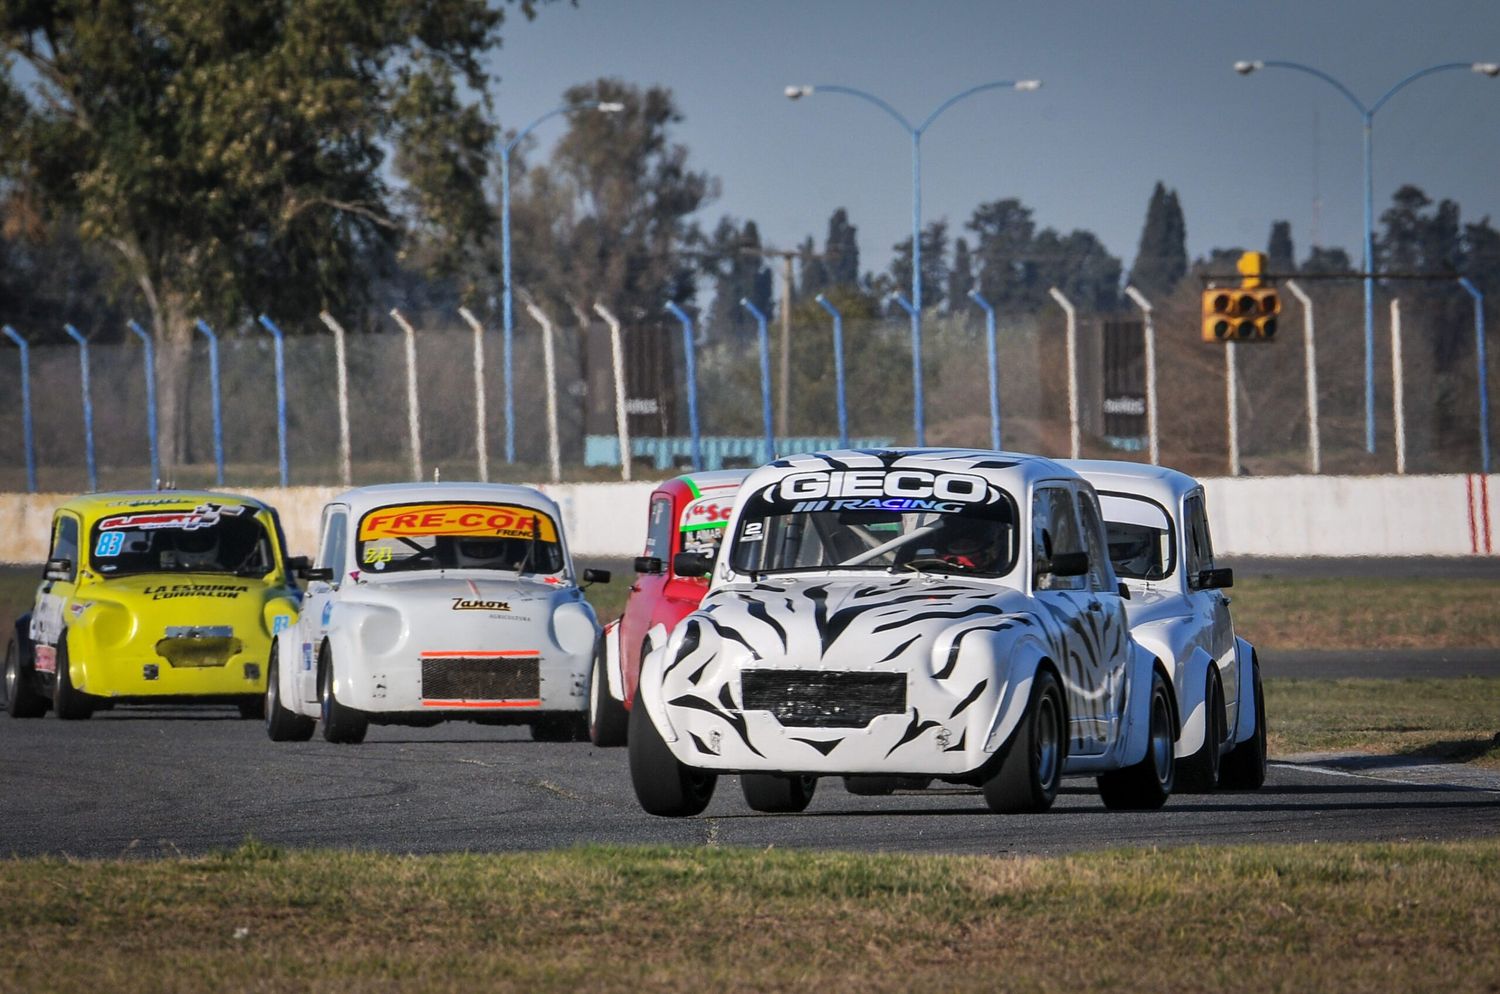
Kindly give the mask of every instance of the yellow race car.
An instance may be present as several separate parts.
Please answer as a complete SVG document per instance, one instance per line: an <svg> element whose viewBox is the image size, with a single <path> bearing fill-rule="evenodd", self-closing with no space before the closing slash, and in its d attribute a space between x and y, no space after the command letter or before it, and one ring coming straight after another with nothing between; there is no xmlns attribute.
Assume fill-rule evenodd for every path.
<svg viewBox="0 0 1500 994"><path fill-rule="evenodd" d="M32 611L18 620L4 660L7 708L12 717L39 717L50 707L62 719L81 719L116 702L181 701L236 703L245 718L260 717L266 683L265 665L273 635L296 621L301 597L290 573L307 560L286 558L284 536L275 509L250 497L206 492L151 491L90 494L66 502L54 512L48 558Z"/></svg>

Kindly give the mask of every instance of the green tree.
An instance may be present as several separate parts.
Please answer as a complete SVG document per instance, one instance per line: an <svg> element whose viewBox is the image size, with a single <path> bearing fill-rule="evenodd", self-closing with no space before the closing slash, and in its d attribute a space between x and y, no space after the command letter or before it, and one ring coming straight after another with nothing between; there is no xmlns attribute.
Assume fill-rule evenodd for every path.
<svg viewBox="0 0 1500 994"><path fill-rule="evenodd" d="M1035 265L1031 258L1036 227L1031 212L1018 199L1010 198L979 205L965 226L976 235L975 256L978 268L976 276L981 292L993 306L1011 311L1034 308L1039 302L1034 293Z"/></svg>
<svg viewBox="0 0 1500 994"><path fill-rule="evenodd" d="M1049 227L1038 235L1032 248L1032 260L1036 271L1032 294L1045 294L1051 286L1060 289L1072 303L1083 309L1100 313L1117 308L1122 262L1108 253L1095 234L1077 229L1064 237Z"/></svg>
<svg viewBox="0 0 1500 994"><path fill-rule="evenodd" d="M829 287L852 288L859 286L859 252L857 242L857 228L850 223L845 209L840 207L830 217L824 251L824 261Z"/></svg>
<svg viewBox="0 0 1500 994"><path fill-rule="evenodd" d="M1295 252L1290 222L1283 220L1279 220L1272 223L1268 240L1267 255L1268 259L1267 264L1269 272L1276 274L1295 273Z"/></svg>
<svg viewBox="0 0 1500 994"><path fill-rule="evenodd" d="M924 309L939 306L943 301L949 276L946 260L947 246L947 222L940 220L929 223L922 231L922 301ZM892 247L896 254L889 271L893 286L906 297L911 298L912 240L908 238Z"/></svg>
<svg viewBox="0 0 1500 994"><path fill-rule="evenodd" d="M1340 273L1347 273L1356 271L1347 253L1343 248L1314 246L1299 268L1302 273L1324 275Z"/></svg>
<svg viewBox="0 0 1500 994"><path fill-rule="evenodd" d="M953 259L949 272L947 295L950 310L957 310L971 305L966 295L974 288L973 265L967 240L960 237L955 239Z"/></svg>
<svg viewBox="0 0 1500 994"><path fill-rule="evenodd" d="M1186 228L1184 216L1175 191L1170 191L1158 180L1150 199L1135 261L1128 281L1149 296L1166 296L1187 272Z"/></svg>
<svg viewBox="0 0 1500 994"><path fill-rule="evenodd" d="M809 236L798 246L799 266L799 276L794 296L797 301L811 300L830 286L828 271L824 257L817 252L814 238Z"/></svg>
<svg viewBox="0 0 1500 994"><path fill-rule="evenodd" d="M702 271L714 282L714 297L710 315L710 326L716 332L747 333L755 328L754 320L741 304L741 299L749 299L763 314L772 315L772 273L760 251L762 247L757 225L749 220L741 227L726 216L719 223L705 248Z"/></svg>
<svg viewBox="0 0 1500 994"><path fill-rule="evenodd" d="M490 131L478 109L458 94L471 93L482 107L488 80L479 58L497 43L504 12L480 0L311 0L289 5L246 0L130 0L85 4L51 0L5 0L0 5L0 44L34 74L22 121L4 145L5 173L27 186L50 213L77 216L84 238L109 246L145 302L159 347L162 454L169 469L182 460L187 363L195 316L228 325L273 301L279 317L293 320L360 299L374 261L387 252L408 222L424 228L429 240L472 233ZM533 14L533 0L520 0L523 13Z"/></svg>

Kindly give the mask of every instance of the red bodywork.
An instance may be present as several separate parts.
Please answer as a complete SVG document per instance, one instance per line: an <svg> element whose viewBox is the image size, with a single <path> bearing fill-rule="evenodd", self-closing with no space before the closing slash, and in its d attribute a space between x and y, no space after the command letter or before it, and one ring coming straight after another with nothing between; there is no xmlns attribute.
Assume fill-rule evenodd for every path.
<svg viewBox="0 0 1500 994"><path fill-rule="evenodd" d="M642 555L662 560L662 573L637 573L617 628L623 701L628 710L634 697L649 631L661 624L668 631L699 606L708 589L708 578L677 577L672 567L673 556L693 545L696 536L721 536L740 484L748 472L721 471L674 478L661 484L650 496L646 547Z"/></svg>

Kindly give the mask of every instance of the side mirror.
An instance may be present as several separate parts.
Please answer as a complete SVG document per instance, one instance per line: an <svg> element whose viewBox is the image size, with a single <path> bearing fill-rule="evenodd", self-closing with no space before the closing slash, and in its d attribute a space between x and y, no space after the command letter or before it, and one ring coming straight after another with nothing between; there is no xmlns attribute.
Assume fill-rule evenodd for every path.
<svg viewBox="0 0 1500 994"><path fill-rule="evenodd" d="M675 555L672 561L673 572L679 577L686 578L699 578L708 576L712 571L713 563L710 558L699 553L687 552L681 552Z"/></svg>
<svg viewBox="0 0 1500 994"><path fill-rule="evenodd" d="M593 583L608 584L611 580L611 571L603 569L591 568L585 568L582 573L582 578L585 583Z"/></svg>
<svg viewBox="0 0 1500 994"><path fill-rule="evenodd" d="M334 570L330 567L308 567L300 570L299 575L305 580L332 583L334 579Z"/></svg>
<svg viewBox="0 0 1500 994"><path fill-rule="evenodd" d="M292 576L300 576L304 575L305 571L311 567L311 559L307 556L294 556L285 558L285 568L288 574Z"/></svg>
<svg viewBox="0 0 1500 994"><path fill-rule="evenodd" d="M65 558L48 559L44 567L44 579L50 581L70 581L73 577L73 562Z"/></svg>
<svg viewBox="0 0 1500 994"><path fill-rule="evenodd" d="M1233 569L1228 567L1199 571L1194 585L1196 589L1214 589L1229 588L1233 586Z"/></svg>
<svg viewBox="0 0 1500 994"><path fill-rule="evenodd" d="M665 569L664 563L660 558L652 556L641 556L634 559L634 571L641 574L655 575L663 573Z"/></svg>
<svg viewBox="0 0 1500 994"><path fill-rule="evenodd" d="M1038 566L1038 573L1048 573L1061 577L1069 577L1086 575L1089 570L1089 558L1087 552L1058 553L1049 560L1042 560Z"/></svg>

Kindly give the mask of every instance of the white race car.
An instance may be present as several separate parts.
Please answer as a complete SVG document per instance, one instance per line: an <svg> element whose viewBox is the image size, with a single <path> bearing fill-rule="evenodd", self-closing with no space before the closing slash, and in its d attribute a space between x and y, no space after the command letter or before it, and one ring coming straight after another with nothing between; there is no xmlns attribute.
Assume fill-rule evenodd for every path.
<svg viewBox="0 0 1500 994"><path fill-rule="evenodd" d="M325 740L346 743L362 742L370 723L420 725L458 718L501 724L528 724L537 740L566 740L586 735L585 688L601 627L576 582L556 504L531 488L484 484L396 484L348 490L324 507L317 560L304 574L308 582L299 621L277 633L271 647L265 710L268 735L275 741L307 740L319 718ZM608 582L608 571L584 570L585 582Z"/></svg>
<svg viewBox="0 0 1500 994"><path fill-rule="evenodd" d="M1254 646L1235 634L1224 590L1233 584L1232 570L1215 566L1203 487L1194 479L1174 470L1128 462L1083 460L1064 463L1093 484L1099 495L1115 571L1132 591L1126 606L1133 637L1169 667L1183 719L1177 746L1177 790L1203 792L1219 786L1241 789L1259 789L1266 775L1266 722L1260 676Z"/></svg>
<svg viewBox="0 0 1500 994"><path fill-rule="evenodd" d="M719 773L739 773L746 800L757 811L802 811L822 775L933 778L980 786L993 811L1046 810L1064 775L1096 774L1105 804L1122 808L1158 808L1172 790L1178 718L1166 669L1131 639L1093 488L1077 474L1047 459L994 451L920 450L824 452L779 460L752 473L743 486L716 563L676 556L677 574L713 573L709 593L644 662L628 734L632 784L645 811L664 816L693 815L707 807Z"/></svg>

